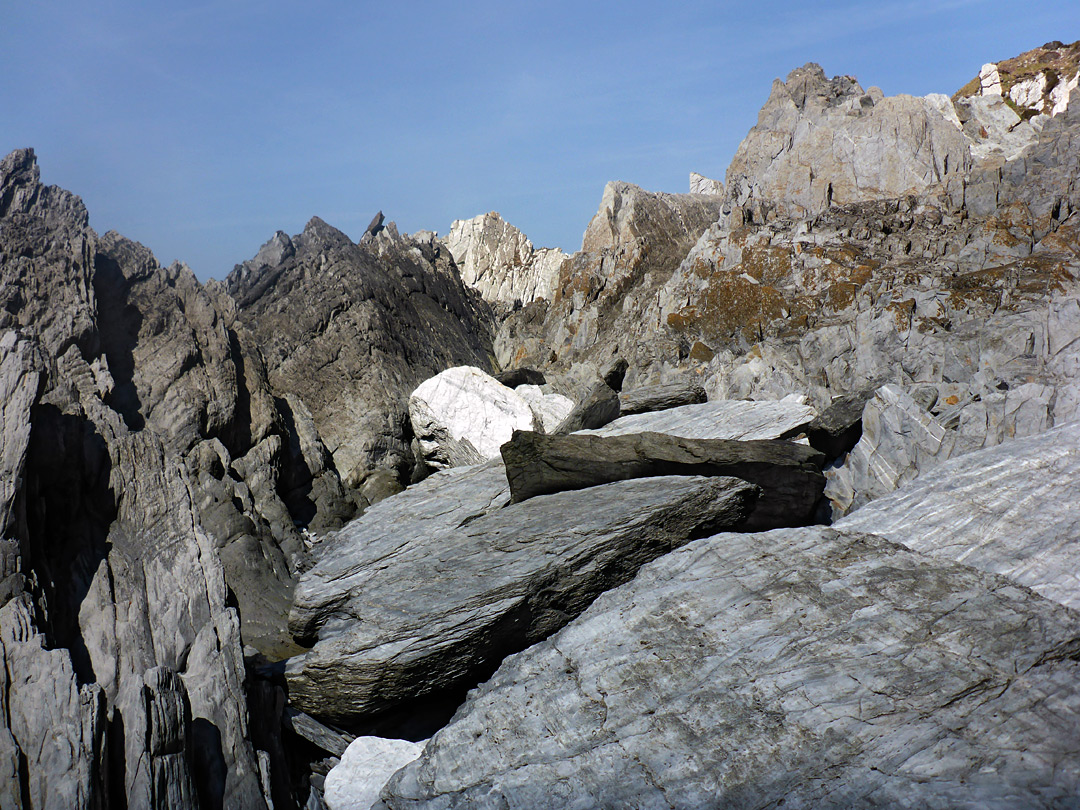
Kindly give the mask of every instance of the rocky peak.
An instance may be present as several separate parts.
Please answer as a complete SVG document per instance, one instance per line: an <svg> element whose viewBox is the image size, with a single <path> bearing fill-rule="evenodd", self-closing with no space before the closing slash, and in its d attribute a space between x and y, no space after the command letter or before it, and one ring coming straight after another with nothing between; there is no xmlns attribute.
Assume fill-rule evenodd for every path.
<svg viewBox="0 0 1080 810"><path fill-rule="evenodd" d="M865 92L852 76L826 77L819 65L810 64L791 72L784 82L777 80L755 126L742 142L728 170L726 181L728 210L737 209L737 220L763 221L774 215L811 216L837 203L852 203L911 195L947 198L957 207L962 199L963 179L971 163L967 141L932 100L907 96L885 97L877 87Z"/></svg>
<svg viewBox="0 0 1080 810"><path fill-rule="evenodd" d="M348 236L341 231L331 226L315 215L308 221L302 234L296 239L305 246L313 249L324 248L329 249L343 247L353 244Z"/></svg>
<svg viewBox="0 0 1080 810"><path fill-rule="evenodd" d="M541 298L551 298L565 254L559 249L536 249L526 235L493 211L467 220L455 220L444 242L455 260L463 281L478 291L488 301L505 305L526 304Z"/></svg>
<svg viewBox="0 0 1080 810"><path fill-rule="evenodd" d="M1059 41L1051 41L1041 46L1000 62L983 64L978 76L970 81L954 95L954 99L1001 96L1018 116L1026 120L1039 115L1056 116L1068 109L1071 96L1080 84L1080 41L1067 45Z"/></svg>
<svg viewBox="0 0 1080 810"><path fill-rule="evenodd" d="M706 177L696 172L690 172L689 181L689 192L692 194L699 194L719 196L723 196L724 192L724 187L722 182Z"/></svg>
<svg viewBox="0 0 1080 810"><path fill-rule="evenodd" d="M640 240L659 242L680 238L689 230L694 230L700 221L705 227L719 216L719 206L697 195L650 192L628 182L609 182L605 187L599 209L590 222L583 236L582 251L596 253L625 246Z"/></svg>

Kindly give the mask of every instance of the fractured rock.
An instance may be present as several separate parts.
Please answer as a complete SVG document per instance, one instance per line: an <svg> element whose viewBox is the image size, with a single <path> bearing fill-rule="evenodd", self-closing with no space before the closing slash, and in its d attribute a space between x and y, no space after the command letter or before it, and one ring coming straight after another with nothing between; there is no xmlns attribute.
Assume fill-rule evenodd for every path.
<svg viewBox="0 0 1080 810"><path fill-rule="evenodd" d="M310 651L287 662L290 701L302 710L334 722L355 722L414 700L468 687L490 674L502 658L548 636L586 608L597 595L630 579L640 565L716 527L741 525L752 508L758 488L733 478L661 477L618 482L588 489L533 498L523 503L507 505L507 486L501 464L441 472L377 505L316 548L320 557L298 586L289 626L299 638L318 641Z"/></svg>
<svg viewBox="0 0 1080 810"><path fill-rule="evenodd" d="M339 763L327 774L324 785L324 800L330 810L369 810L378 801L381 790L391 776L398 770L419 756L426 742L412 742L404 740L366 736L356 738L344 752Z"/></svg>
<svg viewBox="0 0 1080 810"><path fill-rule="evenodd" d="M649 386L645 386L620 393L620 417L641 413L664 410L685 405L704 403L707 398L704 388L696 382L681 381L671 383Z"/></svg>
<svg viewBox="0 0 1080 810"><path fill-rule="evenodd" d="M581 399L552 432L556 434L564 434L583 430L600 428L619 418L620 406L619 394L606 382L602 380L595 383L582 400Z"/></svg>
<svg viewBox="0 0 1080 810"><path fill-rule="evenodd" d="M801 432L815 416L814 409L804 404L801 397L792 395L780 400L714 400L699 404L676 407L661 411L643 413L622 417L594 432L601 436L617 436L643 432L653 432L694 439L720 439L743 440L787 438Z"/></svg>

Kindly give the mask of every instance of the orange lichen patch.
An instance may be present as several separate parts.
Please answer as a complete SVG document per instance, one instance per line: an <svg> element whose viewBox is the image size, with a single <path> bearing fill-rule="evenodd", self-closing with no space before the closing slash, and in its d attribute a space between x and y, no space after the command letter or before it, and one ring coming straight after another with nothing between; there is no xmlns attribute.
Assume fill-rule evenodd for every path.
<svg viewBox="0 0 1080 810"><path fill-rule="evenodd" d="M742 256L741 270L754 279L765 284L775 284L790 278L794 253L790 245L779 246L763 245L745 246Z"/></svg>
<svg viewBox="0 0 1080 810"><path fill-rule="evenodd" d="M668 325L681 330L692 329L707 338L726 339L739 333L749 336L759 334L769 322L792 315L792 304L780 290L768 285L755 283L743 277L737 270L731 271L714 271L709 277L709 283L697 300L668 316Z"/></svg>
<svg viewBox="0 0 1080 810"><path fill-rule="evenodd" d="M959 397L956 395L951 395L946 397L944 401L946 405L955 405L959 403Z"/></svg>
<svg viewBox="0 0 1080 810"><path fill-rule="evenodd" d="M893 313L898 331L907 331L911 325L916 306L914 299L903 299L905 300L889 303L885 308Z"/></svg>
<svg viewBox="0 0 1080 810"><path fill-rule="evenodd" d="M520 346L514 355L513 364L515 367L520 366L528 355L528 352L525 346Z"/></svg>
<svg viewBox="0 0 1080 810"><path fill-rule="evenodd" d="M835 312L848 308L852 304L863 285L858 283L848 282L838 282L827 287L822 300L826 307Z"/></svg>
<svg viewBox="0 0 1080 810"><path fill-rule="evenodd" d="M689 359L705 362L709 362L714 358L715 352L705 344L700 341L695 341L691 347L689 353Z"/></svg>

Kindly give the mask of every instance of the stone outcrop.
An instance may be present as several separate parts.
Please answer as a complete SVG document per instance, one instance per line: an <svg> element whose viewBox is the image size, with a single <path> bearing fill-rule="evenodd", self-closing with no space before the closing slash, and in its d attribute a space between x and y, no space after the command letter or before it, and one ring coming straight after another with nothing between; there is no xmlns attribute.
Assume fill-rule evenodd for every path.
<svg viewBox="0 0 1080 810"><path fill-rule="evenodd" d="M490 674L504 657L548 636L586 608L597 595L630 579L640 565L719 526L741 525L751 509L758 489L733 478L662 477L619 482L511 503L502 465L493 464L438 473L401 494L376 505L342 531L319 544L317 564L302 577L289 625L298 638L318 642L306 655L290 659L286 668L291 701L305 711L332 721L356 723L376 714L467 688Z"/></svg>
<svg viewBox="0 0 1080 810"><path fill-rule="evenodd" d="M755 531L811 523L826 481L819 470L825 457L804 445L778 441L745 441L685 439L652 432L606 437L592 435L550 436L528 432L518 432L501 450L513 503L518 503L539 495L584 488L626 479L673 475L732 476L759 486L761 493L745 523L736 528Z"/></svg>
<svg viewBox="0 0 1080 810"><path fill-rule="evenodd" d="M699 540L643 568L633 582L606 594L559 634L504 663L492 678L472 693L452 722L434 736L419 759L395 774L382 793L382 807L760 807L949 806L968 803L991 808L1067 806L1080 790L1080 694L1076 689L1077 614L1006 580L952 562L935 560L873 536L814 527L749 535L727 534Z"/></svg>
<svg viewBox="0 0 1080 810"><path fill-rule="evenodd" d="M444 240L457 265L465 284L477 290L487 301L508 306L520 306L541 298L551 300L558 285L560 268L567 255L558 249L535 249L525 234L502 219L498 213L491 212L468 220L455 220Z"/></svg>
<svg viewBox="0 0 1080 810"><path fill-rule="evenodd" d="M1072 493L1080 462L1076 449L1080 438L1080 423L1072 422L1036 436L1018 439L949 460L892 493L859 509L836 524L837 529L873 532L935 558L957 561L984 571L996 573L1073 609L1080 609L1080 518Z"/></svg>
<svg viewBox="0 0 1080 810"><path fill-rule="evenodd" d="M239 266L227 277L226 288L237 304L238 317L261 347L272 388L278 395L293 394L304 402L337 470L349 486L360 486L369 473L386 468L408 482L414 462L408 438L407 397L421 382L448 367L470 365L490 372L491 309L462 283L448 250L429 233L421 238L402 237L392 223L356 242L315 217L300 235L291 238L279 232L253 259Z"/></svg>
<svg viewBox="0 0 1080 810"><path fill-rule="evenodd" d="M696 172L691 172L689 179L689 194L700 194L718 196L723 196L724 192L724 187L722 182L706 177Z"/></svg>

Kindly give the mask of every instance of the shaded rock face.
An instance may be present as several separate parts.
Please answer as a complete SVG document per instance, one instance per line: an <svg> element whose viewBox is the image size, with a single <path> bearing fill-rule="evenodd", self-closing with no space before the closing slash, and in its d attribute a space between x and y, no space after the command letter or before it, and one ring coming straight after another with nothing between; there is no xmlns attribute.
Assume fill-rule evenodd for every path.
<svg viewBox="0 0 1080 810"><path fill-rule="evenodd" d="M304 401L337 469L351 486L360 483L372 470L389 469L407 482L413 465L407 410L407 395L424 380L451 366L471 365L490 372L491 309L461 282L449 252L429 234L420 240L400 236L392 224L355 242L315 217L301 234L291 239L279 233L254 259L237 267L226 280L227 290L237 303L239 320L248 328L263 352L271 385L277 394L292 394Z"/></svg>
<svg viewBox="0 0 1080 810"><path fill-rule="evenodd" d="M551 299L556 289L561 266L567 255L558 249L535 249L525 234L505 221L495 211L469 219L455 221L444 241L458 267L465 284L475 289L489 302L508 306L519 306L540 299Z"/></svg>
<svg viewBox="0 0 1080 810"><path fill-rule="evenodd" d="M951 562L934 560L873 536L806 527L752 535L724 534L695 542L643 568L632 582L601 597L583 615L550 639L506 661L493 678L474 691L450 724L435 735L418 760L396 773L382 792L382 807L766 807L948 807L970 803L992 808L1068 806L1080 789L1080 699L1074 686L1078 675L1076 614L1007 581Z"/></svg>
<svg viewBox="0 0 1080 810"><path fill-rule="evenodd" d="M279 655L292 645L283 625L303 547L292 510L314 490L307 462L326 452L316 437L297 426L304 421L271 395L258 353L233 316L232 302L212 287L203 288L181 264L163 270L145 249L114 234L96 236L77 197L41 184L33 152L23 149L0 161L0 296L0 386L3 390L3 531L0 628L6 671L20 674L2 690L9 709L0 738L5 765L0 786L4 806L265 806L262 783L288 781L288 773L262 773L248 730L239 604L245 642ZM323 468L324 497L303 514L304 522L347 518L335 472Z"/></svg>
<svg viewBox="0 0 1080 810"><path fill-rule="evenodd" d="M748 516L758 489L733 478L662 477L619 482L589 489L533 498L510 506L505 471L497 462L481 466L441 472L375 507L317 548L318 562L301 579L289 625L298 638L318 641L306 655L290 659L286 670L291 701L307 712L337 722L363 723L378 713L409 706L419 698L463 691L491 673L504 656L543 639L584 610L598 594L631 578L640 565L716 527L738 525Z"/></svg>

